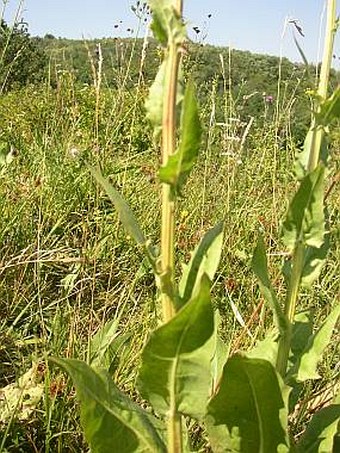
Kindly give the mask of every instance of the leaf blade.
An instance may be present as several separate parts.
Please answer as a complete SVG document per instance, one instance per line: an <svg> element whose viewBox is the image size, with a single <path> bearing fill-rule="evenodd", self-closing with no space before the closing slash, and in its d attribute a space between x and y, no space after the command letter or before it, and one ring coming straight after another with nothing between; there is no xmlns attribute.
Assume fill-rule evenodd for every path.
<svg viewBox="0 0 340 453"><path fill-rule="evenodd" d="M317 371L317 366L325 349L329 343L333 330L340 315L340 306L338 303L328 316L323 324L314 335L312 335L297 365L296 378L297 382L303 382L309 379L317 379L320 377Z"/></svg>
<svg viewBox="0 0 340 453"><path fill-rule="evenodd" d="M210 370L210 365L214 352L215 340L213 335L214 331L214 317L213 310L210 300L210 283L207 277L203 276L200 290L197 295L191 300L166 324L162 326L152 333L142 355L142 364L139 375L139 386L142 396L149 400L157 412L164 415L169 411L169 406L173 403L177 412L188 415L198 419L202 417L210 394L212 380Z"/></svg>
<svg viewBox="0 0 340 453"><path fill-rule="evenodd" d="M181 299L181 305L184 305L192 296L197 290L197 288L203 274L206 274L212 282L219 264L222 251L223 235L223 222L220 222L205 234L198 245L193 254L188 265L184 267L183 273L179 285L179 291Z"/></svg>
<svg viewBox="0 0 340 453"><path fill-rule="evenodd" d="M186 87L183 102L181 120L181 139L178 150L171 156L170 156L166 165L162 166L159 171L159 177L162 182L170 185L175 193L180 193L182 188L195 162L198 155L201 139L201 128L198 110L193 83L189 82Z"/></svg>
<svg viewBox="0 0 340 453"><path fill-rule="evenodd" d="M103 176L99 168L92 168L91 166L90 170L92 174L97 181L102 187L105 191L118 212L120 219L128 233L134 238L137 244L144 246L146 245L146 240L137 220L131 209L128 205L124 199L120 194Z"/></svg>
<svg viewBox="0 0 340 453"><path fill-rule="evenodd" d="M60 359L52 358L51 361L65 370L71 377L76 388L78 397L81 403L81 422L89 445L94 453L110 453L115 445L119 445L121 453L160 451L165 453L166 449L164 444L149 416L130 400L116 387L108 374L96 372L84 362L73 359ZM153 420L156 425L158 422Z"/></svg>
<svg viewBox="0 0 340 453"><path fill-rule="evenodd" d="M236 354L228 360L224 368L224 372L219 391L211 401L208 408L208 413L206 421L210 440L214 451L223 452L231 451L252 453L265 452L274 452L280 447L282 451L288 451L288 440L286 432L287 426L287 404L288 394L273 366L270 362L260 359L246 357L240 354Z"/></svg>
<svg viewBox="0 0 340 453"><path fill-rule="evenodd" d="M288 322L286 317L283 312L269 278L268 269L267 259L264 242L262 237L260 234L256 248L253 254L251 265L254 272L257 277L261 293L267 302L273 313L274 319L276 326L282 335L287 331L288 326Z"/></svg>
<svg viewBox="0 0 340 453"><path fill-rule="evenodd" d="M298 243L302 242L307 246L319 248L323 245L325 236L325 226L324 203L323 197L324 191L324 183L325 169L323 165L319 165L315 170L307 174L301 182L300 186L289 207L287 215L282 227L282 238L289 251L293 253Z"/></svg>

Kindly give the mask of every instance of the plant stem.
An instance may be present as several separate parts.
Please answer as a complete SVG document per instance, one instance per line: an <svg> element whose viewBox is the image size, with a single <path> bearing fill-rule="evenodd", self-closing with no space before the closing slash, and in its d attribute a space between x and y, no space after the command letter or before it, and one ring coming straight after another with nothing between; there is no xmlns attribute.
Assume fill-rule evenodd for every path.
<svg viewBox="0 0 340 453"><path fill-rule="evenodd" d="M177 412L173 412L169 417L168 422L168 453L182 453L182 439L181 420L181 416Z"/></svg>
<svg viewBox="0 0 340 453"><path fill-rule="evenodd" d="M334 42L336 31L336 0L328 0L327 9L327 20L323 56L318 89L317 93L318 97L317 101L316 110L319 110L320 103L326 99L331 65L333 53ZM313 135L308 165L308 171L313 171L316 167L318 165L320 152L324 131L323 127L317 124L315 116L313 117L312 124Z"/></svg>
<svg viewBox="0 0 340 453"><path fill-rule="evenodd" d="M165 98L163 110L162 139L162 166L166 165L170 156L175 153L176 145L176 102L178 77L181 54L179 47L176 43L170 40L168 48L165 89ZM175 198L171 191L170 185L162 183L162 214L161 237L161 266L163 274L167 274L171 282L173 281L174 265L174 242L175 220ZM162 292L162 299L163 321L166 322L172 318L175 312L173 302L168 294ZM176 0L173 5L180 16L182 11L182 1Z"/></svg>
<svg viewBox="0 0 340 453"><path fill-rule="evenodd" d="M286 373L287 366L291 344L292 330L295 314L303 269L305 252L306 247L301 238L298 238L296 246L293 254L291 275L285 305L285 311L288 321L288 325L287 332L280 338L277 362L277 371L284 377ZM326 26L324 50L319 83L317 94L317 112L320 108L320 103L326 99L333 52L334 39L336 30L336 0L328 0L327 9L327 22ZM316 115L313 116L311 127L312 137L307 168L307 172L313 171L318 165L320 158L320 153L324 132L324 128L317 123Z"/></svg>
<svg viewBox="0 0 340 453"><path fill-rule="evenodd" d="M176 108L177 92L179 69L181 58L181 52L179 44L178 45L170 35L169 39L167 53L167 63L165 79L165 89L162 126L162 165L165 166L171 156L175 153L176 147ZM170 184L162 183L162 213L161 236L161 269L167 280L173 285L174 277L174 269L175 221L175 209L176 195L172 192ZM170 412L168 418L168 425L167 429L168 439L168 453L182 453L182 439L181 416L177 411L175 397L175 393L171 391ZM163 320L166 324L175 314L175 309L172 298L168 291L162 291L162 298ZM177 14L181 17L183 4L182 0L173 0L173 6Z"/></svg>

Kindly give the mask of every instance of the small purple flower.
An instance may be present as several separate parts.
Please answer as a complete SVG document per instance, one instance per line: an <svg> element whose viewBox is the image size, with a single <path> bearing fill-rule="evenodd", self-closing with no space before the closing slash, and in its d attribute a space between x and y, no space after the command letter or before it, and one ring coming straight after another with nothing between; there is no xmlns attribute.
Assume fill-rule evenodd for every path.
<svg viewBox="0 0 340 453"><path fill-rule="evenodd" d="M269 104L272 104L274 99L273 96L269 95L266 95L265 98L265 102Z"/></svg>

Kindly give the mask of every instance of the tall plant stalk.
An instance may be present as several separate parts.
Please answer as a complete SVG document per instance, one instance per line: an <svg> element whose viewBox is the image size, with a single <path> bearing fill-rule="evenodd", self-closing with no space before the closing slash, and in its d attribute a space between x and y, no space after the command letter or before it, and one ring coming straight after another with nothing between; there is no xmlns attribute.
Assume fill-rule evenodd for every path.
<svg viewBox="0 0 340 453"><path fill-rule="evenodd" d="M310 131L311 135L307 167L307 172L309 173L316 169L320 159L320 153L324 132L324 127L318 123L316 115L319 111L321 102L326 99L333 52L333 48L336 29L336 0L328 0L327 7L327 21L326 25L324 49L318 89L316 94L313 117ZM283 376L286 371L291 343L292 331L292 325L294 320L303 270L306 247L301 237L299 237L293 255L291 273L285 305L285 311L288 321L288 328L286 334L282 336L279 345L279 349L277 361L277 370Z"/></svg>
<svg viewBox="0 0 340 453"><path fill-rule="evenodd" d="M175 153L176 145L176 106L178 75L181 57L181 52L177 43L173 40L169 39L168 47L167 51L168 53L165 84L165 90L162 126L162 166L166 165L170 156ZM172 192L170 184L162 183L162 212L161 235L161 266L163 274L168 274L168 277L172 282L174 270L174 247L175 215L175 198ZM173 302L168 293L162 292L163 321L167 322L174 316L174 309ZM173 6L179 16L182 14L183 0L175 0Z"/></svg>
<svg viewBox="0 0 340 453"><path fill-rule="evenodd" d="M178 79L179 69L181 58L181 51L178 44L170 38L168 44L167 53L167 63L165 79L163 115L162 124L162 165L166 166L170 157L176 152L176 106ZM163 274L167 274L167 278L172 282L174 277L174 255L175 233L175 196L169 184L162 183L162 212L161 235L161 268ZM169 453L180 453L182 450L182 440L181 417L176 410L175 391L173 391L171 397L167 431L168 435L168 449ZM168 292L162 291L162 299L163 323L167 322L175 315L175 308L172 300ZM183 0L174 0L173 5L178 16L182 16Z"/></svg>

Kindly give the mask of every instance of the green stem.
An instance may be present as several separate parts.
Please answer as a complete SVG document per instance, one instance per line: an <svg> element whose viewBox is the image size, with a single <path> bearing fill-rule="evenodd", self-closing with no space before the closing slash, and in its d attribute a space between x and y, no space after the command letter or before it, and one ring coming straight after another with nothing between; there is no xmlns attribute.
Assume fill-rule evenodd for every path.
<svg viewBox="0 0 340 453"><path fill-rule="evenodd" d="M329 81L329 76L331 67L333 52L334 42L336 31L336 0L328 0L327 9L327 19L325 39L324 49L318 89L317 93L318 97L317 102L316 109L318 112L320 103L326 99ZM314 116L312 123L313 134L309 158L308 165L308 171L313 171L316 167L318 165L320 152L324 131L323 127L318 125Z"/></svg>
<svg viewBox="0 0 340 453"><path fill-rule="evenodd" d="M170 156L175 152L176 140L176 104L177 84L180 55L176 45L171 43L169 48L166 77L165 99L163 115L162 156L162 165L165 166ZM171 191L170 185L162 183L162 217L161 240L161 257L162 273L168 273L171 281L173 281L174 259L174 242L175 220L175 200ZM174 314L174 310L173 303L169 295L163 292L162 297L163 321L166 322L172 318Z"/></svg>
<svg viewBox="0 0 340 453"><path fill-rule="evenodd" d="M290 348L291 344L292 330L299 291L299 289L302 273L305 248L303 243L299 242L294 253L292 267L290 283L287 294L285 306L285 314L288 320L287 330L280 339L277 361L277 371L283 376L285 375L288 361Z"/></svg>
<svg viewBox="0 0 340 453"><path fill-rule="evenodd" d="M168 453L182 453L182 439L181 420L181 416L177 412L173 412L169 417L168 422Z"/></svg>
<svg viewBox="0 0 340 453"><path fill-rule="evenodd" d="M179 45L170 36L168 44L167 55L167 60L162 127L162 166L166 165L170 156L174 155L176 148L176 108L177 92L179 69L181 58L181 50ZM167 274L167 277L172 284L174 280L174 273L175 217L175 207L176 197L172 192L169 184L162 183L162 212L161 235L161 268L163 274ZM172 392L167 432L168 436L168 453L182 453L182 438L181 417L177 410L173 392ZM168 322L175 314L175 309L172 298L167 292L163 291L161 296L162 298L163 322ZM182 14L183 3L182 0L173 0L173 5L178 15Z"/></svg>
<svg viewBox="0 0 340 453"><path fill-rule="evenodd" d="M162 138L162 166L166 165L170 156L175 153L176 145L176 108L177 86L179 69L181 54L179 47L175 42L169 41L168 47L165 92L165 99L163 111ZM174 265L174 243L175 221L175 199L171 191L170 185L162 183L162 213L161 236L161 264L162 272L168 274L171 282L173 281ZM164 292L162 296L163 321L167 322L173 317L175 312L173 302L168 294ZM182 8L182 1L176 0L174 6L179 14L181 14Z"/></svg>
<svg viewBox="0 0 340 453"><path fill-rule="evenodd" d="M292 331L303 269L305 252L305 246L301 238L299 238L294 251L292 261L292 268L285 306L285 311L288 321L288 325L287 332L280 338L277 362L277 371L284 377L286 373L287 366L291 344ZM334 40L336 29L336 0L328 0L327 9L327 20L324 50L319 83L317 94L318 110L321 102L326 99L333 52ZM320 157L320 151L324 134L324 130L322 126L318 125L316 116L314 115L311 126L313 136L311 141L307 171L311 172L317 167Z"/></svg>

